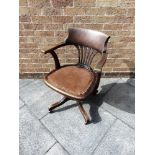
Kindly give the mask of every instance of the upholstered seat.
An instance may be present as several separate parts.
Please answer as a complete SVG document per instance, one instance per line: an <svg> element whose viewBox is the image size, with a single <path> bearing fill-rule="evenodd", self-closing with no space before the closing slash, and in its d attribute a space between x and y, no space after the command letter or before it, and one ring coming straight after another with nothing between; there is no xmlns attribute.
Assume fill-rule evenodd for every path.
<svg viewBox="0 0 155 155"><path fill-rule="evenodd" d="M49 111L51 112L56 108L60 106L69 100L76 100L79 106L79 108L85 120L86 125L90 121L89 117L87 113L84 109L81 103L91 95L96 95L98 91L97 89L99 85L102 69L102 68L106 61L107 57L107 44L110 37L110 36L107 35L101 32L96 31L87 29L75 28L70 28L68 31L68 35L66 39L61 43L47 50L43 50L41 51L45 54L50 53L54 59L55 67L55 69L51 71L51 72L47 74L44 81L48 86L64 96L61 100L49 106ZM65 65L60 64L59 58L55 50L68 45L73 47L77 49L78 55L78 62L74 64L71 65L66 63ZM93 61L96 59L94 59L97 54L99 56L97 61ZM65 49L64 52L66 51Z"/></svg>
<svg viewBox="0 0 155 155"><path fill-rule="evenodd" d="M49 86L55 90L65 95L79 99L83 99L84 98L87 93L88 95L88 90L92 87L94 79L95 78L93 73L88 70L84 68L81 68L77 66L66 66L54 71L46 77L45 81L48 85Z"/></svg>

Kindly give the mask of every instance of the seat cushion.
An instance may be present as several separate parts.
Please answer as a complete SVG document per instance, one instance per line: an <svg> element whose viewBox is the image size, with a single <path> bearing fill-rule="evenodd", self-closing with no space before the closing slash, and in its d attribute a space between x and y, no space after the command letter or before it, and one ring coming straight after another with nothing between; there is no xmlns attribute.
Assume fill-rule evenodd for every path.
<svg viewBox="0 0 155 155"><path fill-rule="evenodd" d="M45 80L46 84L55 90L63 94L74 98L81 99L86 95L89 90L89 89L92 85L94 80L94 74L86 69L75 66L68 66L66 67L60 68L60 69L53 72L47 76Z"/></svg>

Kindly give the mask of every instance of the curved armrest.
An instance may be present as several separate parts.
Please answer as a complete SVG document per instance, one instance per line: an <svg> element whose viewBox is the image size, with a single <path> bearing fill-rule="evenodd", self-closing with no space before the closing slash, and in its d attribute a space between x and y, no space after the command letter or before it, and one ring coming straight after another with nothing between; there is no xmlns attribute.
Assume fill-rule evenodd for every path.
<svg viewBox="0 0 155 155"><path fill-rule="evenodd" d="M52 57L53 56L55 63L55 68L58 69L60 68L60 63L57 55L54 50L55 50L63 46L68 45L64 42L61 43L55 46L54 47L47 50L41 50L41 52L45 54L50 53L51 53Z"/></svg>
<svg viewBox="0 0 155 155"><path fill-rule="evenodd" d="M41 52L45 54L50 53L59 48L68 44L64 43L66 42L62 42L60 43L55 46L51 48L46 50L45 48L45 50L41 50Z"/></svg>
<svg viewBox="0 0 155 155"><path fill-rule="evenodd" d="M107 53L103 53L103 55L101 59L97 64L94 70L96 71L94 72L101 72L102 68L105 63L107 59Z"/></svg>

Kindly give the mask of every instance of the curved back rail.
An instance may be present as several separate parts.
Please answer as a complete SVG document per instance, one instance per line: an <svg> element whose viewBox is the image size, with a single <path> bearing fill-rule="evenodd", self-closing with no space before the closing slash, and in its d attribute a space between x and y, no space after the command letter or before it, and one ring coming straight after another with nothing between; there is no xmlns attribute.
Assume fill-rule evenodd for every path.
<svg viewBox="0 0 155 155"><path fill-rule="evenodd" d="M84 65L90 67L91 63L92 63L93 59L96 55L98 53L102 54L101 55L100 65L97 66L103 67L101 65L101 63L103 58L105 58L105 54L107 49L107 44L110 37L105 34L104 33L92 30L79 28L72 28L68 29L68 36L65 41L67 45L68 44L73 44L77 48L79 57L79 64ZM105 64L103 63L102 63L103 65Z"/></svg>

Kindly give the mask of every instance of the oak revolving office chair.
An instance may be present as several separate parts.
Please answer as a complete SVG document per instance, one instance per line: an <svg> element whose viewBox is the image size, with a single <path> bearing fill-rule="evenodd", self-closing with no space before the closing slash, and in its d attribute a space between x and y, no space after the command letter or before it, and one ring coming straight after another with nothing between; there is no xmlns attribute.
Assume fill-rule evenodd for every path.
<svg viewBox="0 0 155 155"><path fill-rule="evenodd" d="M44 80L47 85L51 88L64 96L61 100L51 105L50 104L49 110L50 112L57 107L58 107L65 103L66 101L71 100L76 100L78 104L80 111L84 117L85 123L86 125L90 120L88 116L82 105L82 101L84 101L87 97L91 95L95 95L98 92L97 89L100 81L102 68L105 63L107 58L107 54L106 52L107 48L107 44L110 37L105 34L101 32L96 31L87 29L75 28L71 28L69 29L68 30L68 37L63 41L65 42L61 43L54 47L46 51L42 50L45 54L49 53L53 56L55 63L55 69L46 75L45 79ZM77 48L78 56L78 62L77 64L67 65L61 66L57 55L54 50L67 45L72 45L76 47ZM100 53L100 59L97 64L95 68L92 68L91 65L93 59L97 53Z"/></svg>

